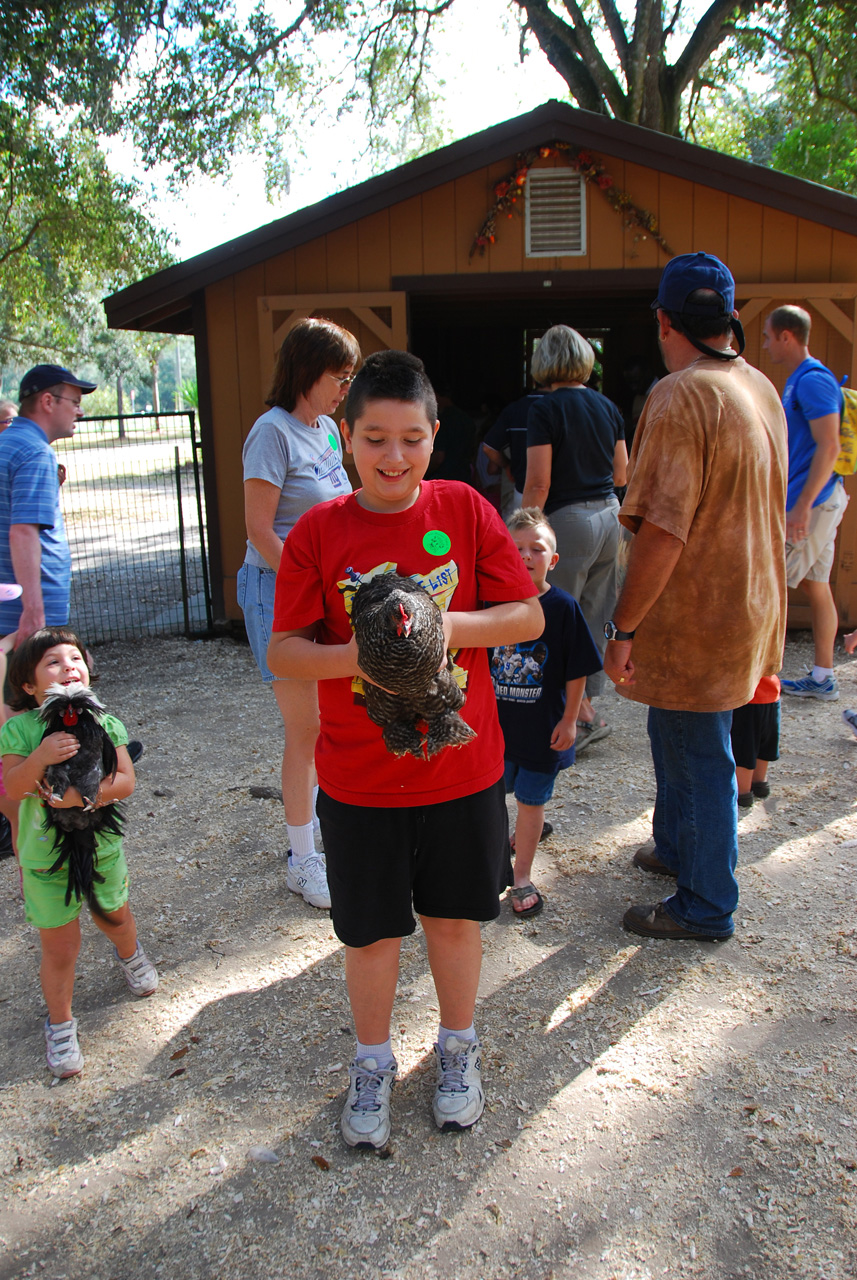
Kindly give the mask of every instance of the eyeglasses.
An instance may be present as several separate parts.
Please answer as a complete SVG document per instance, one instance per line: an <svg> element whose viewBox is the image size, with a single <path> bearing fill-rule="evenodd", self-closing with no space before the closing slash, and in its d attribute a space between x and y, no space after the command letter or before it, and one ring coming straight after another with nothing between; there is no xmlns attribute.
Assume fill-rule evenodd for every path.
<svg viewBox="0 0 857 1280"><path fill-rule="evenodd" d="M340 377L329 373L326 374L339 384L340 388L350 387L354 380L354 374L352 373L344 377Z"/></svg>
<svg viewBox="0 0 857 1280"><path fill-rule="evenodd" d="M82 406L80 400L74 400L73 398L55 394L51 393L53 398L57 400L65 400L73 404L76 408L80 409Z"/></svg>

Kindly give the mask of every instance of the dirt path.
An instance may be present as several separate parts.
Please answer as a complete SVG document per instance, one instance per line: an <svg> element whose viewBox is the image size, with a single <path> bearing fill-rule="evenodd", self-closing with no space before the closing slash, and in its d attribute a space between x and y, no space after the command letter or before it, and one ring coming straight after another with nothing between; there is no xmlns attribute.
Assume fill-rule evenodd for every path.
<svg viewBox="0 0 857 1280"><path fill-rule="evenodd" d="M857 1095L855 740L839 718L842 707L857 706L857 664L841 660L841 702L784 705L783 760L771 770L774 804L758 805L741 821L739 928L727 945L644 942L621 931L621 915L631 901L654 901L662 886L629 867L630 854L649 832L652 781L643 710L609 695L601 703L616 729L564 776L549 812L556 830L534 867L548 908L531 924L512 921L509 909L484 930L485 964L477 1021L485 1046L489 1107L477 1128L460 1136L440 1135L431 1121L431 1044L438 1016L420 934L406 944L394 1025L401 1078L394 1093L394 1138L389 1159L346 1150L337 1128L352 1041L339 946L325 916L285 889L284 826L277 802L251 798L250 786L278 786L279 719L243 645L223 641L113 644L99 650L103 699L147 745L129 812L127 848L141 938L160 968L162 987L150 1001L132 1000L94 927L86 928L75 1003L87 1065L82 1077L52 1086L44 1064L36 940L24 923L11 863L0 863L0 1280L33 1275L52 1280L251 1280L276 1278L589 1280L841 1278L857 1276ZM790 643L786 668L797 671L807 654L805 643Z"/></svg>

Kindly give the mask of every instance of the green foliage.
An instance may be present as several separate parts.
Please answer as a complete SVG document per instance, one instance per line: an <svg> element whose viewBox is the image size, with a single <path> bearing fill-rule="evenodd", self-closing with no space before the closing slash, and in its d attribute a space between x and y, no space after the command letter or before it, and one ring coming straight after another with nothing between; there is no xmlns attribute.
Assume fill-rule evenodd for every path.
<svg viewBox="0 0 857 1280"><path fill-rule="evenodd" d="M857 117L832 107L825 101L813 101L811 95L796 88L790 75L781 75L773 78L770 90L764 95L727 91L711 97L704 112L700 111L692 118L690 132L694 141L732 155L857 196Z"/></svg>
<svg viewBox="0 0 857 1280"><path fill-rule="evenodd" d="M185 406L198 411L199 407L199 398L198 383L196 378L190 378L183 381L181 385L181 398Z"/></svg>
<svg viewBox="0 0 857 1280"><path fill-rule="evenodd" d="M111 174L92 130L80 124L50 128L6 103L0 105L0 359L24 344L30 352L46 351L68 356L83 350L83 340L98 315L95 281L104 293L170 262L165 235L157 232L135 203L139 193L134 185Z"/></svg>

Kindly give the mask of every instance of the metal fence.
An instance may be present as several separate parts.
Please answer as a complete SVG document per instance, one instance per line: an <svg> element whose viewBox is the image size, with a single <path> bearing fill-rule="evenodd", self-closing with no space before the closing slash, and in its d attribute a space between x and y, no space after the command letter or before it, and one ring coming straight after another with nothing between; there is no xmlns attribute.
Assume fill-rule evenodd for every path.
<svg viewBox="0 0 857 1280"><path fill-rule="evenodd" d="M55 442L57 457L66 474L61 489L61 501L72 558L70 619L87 643L149 635L205 633L212 629L212 609L205 540L205 508L200 473L201 443L196 434L196 414L191 412L82 418L72 439Z"/></svg>

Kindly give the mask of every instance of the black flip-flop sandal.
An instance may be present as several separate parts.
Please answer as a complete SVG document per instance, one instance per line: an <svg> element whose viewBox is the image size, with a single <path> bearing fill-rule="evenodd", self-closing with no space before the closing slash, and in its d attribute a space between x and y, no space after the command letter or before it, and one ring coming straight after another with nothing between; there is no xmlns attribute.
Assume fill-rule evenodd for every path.
<svg viewBox="0 0 857 1280"><path fill-rule="evenodd" d="M517 918L525 918L534 916L542 911L544 904L543 898L537 889L531 883L524 886L510 888L510 895L513 900L513 915ZM514 901L520 902L527 898L534 896L538 900L530 907L517 911L514 906Z"/></svg>

